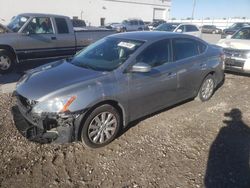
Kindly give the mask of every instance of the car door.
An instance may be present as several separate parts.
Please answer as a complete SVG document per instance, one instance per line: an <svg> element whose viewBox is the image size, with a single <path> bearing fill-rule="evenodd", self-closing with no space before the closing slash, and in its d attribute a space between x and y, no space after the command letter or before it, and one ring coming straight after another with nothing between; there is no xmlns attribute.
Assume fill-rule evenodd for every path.
<svg viewBox="0 0 250 188"><path fill-rule="evenodd" d="M19 46L17 50L16 49L19 60L26 60L31 59L44 58L53 57L56 46L55 41L54 43L55 33L54 27L53 27L51 18L47 17L33 17L26 26L21 32L18 40Z"/></svg>
<svg viewBox="0 0 250 188"><path fill-rule="evenodd" d="M147 64L151 66L152 70L147 73L131 72L127 74L128 83L129 87L129 100L128 102L129 106L129 110L131 119L135 119L151 113L157 110L161 109L174 103L176 96L176 70L175 66L171 61L171 44L169 40L163 40L152 44L147 48L139 55L138 55L133 64L142 62Z"/></svg>
<svg viewBox="0 0 250 188"><path fill-rule="evenodd" d="M177 39L173 39L173 56L174 62L177 68L177 93L178 101L181 101L195 96L196 93L202 78L203 73L202 70L206 65L206 58L202 54L205 50L206 49L206 45L198 41L192 39L186 38L175 38Z"/></svg>

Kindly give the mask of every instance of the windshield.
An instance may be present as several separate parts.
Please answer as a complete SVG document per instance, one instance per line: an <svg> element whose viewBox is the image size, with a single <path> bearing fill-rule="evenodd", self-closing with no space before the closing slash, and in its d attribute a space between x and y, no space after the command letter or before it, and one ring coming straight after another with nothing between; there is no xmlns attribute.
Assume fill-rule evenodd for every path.
<svg viewBox="0 0 250 188"><path fill-rule="evenodd" d="M29 17L25 16L16 16L16 17L11 20L11 21L7 26L7 28L14 32L18 32L24 24L28 21Z"/></svg>
<svg viewBox="0 0 250 188"><path fill-rule="evenodd" d="M234 29L240 28L245 26L249 26L248 25L247 23L236 23L231 26L229 27L233 29L236 28Z"/></svg>
<svg viewBox="0 0 250 188"><path fill-rule="evenodd" d="M125 39L111 38L104 38L106 39L102 39L91 45L76 55L71 61L71 63L77 66L78 66L95 70L100 71L111 71L115 69L125 62L129 57L132 54L144 43L141 41L129 40Z"/></svg>
<svg viewBox="0 0 250 188"><path fill-rule="evenodd" d="M246 28L242 29L235 33L232 37L232 39L239 39L250 40L250 28Z"/></svg>
<svg viewBox="0 0 250 188"><path fill-rule="evenodd" d="M155 30L160 31L171 31L171 32L175 30L175 28L179 25L177 24L162 24L158 26L158 28L157 26Z"/></svg>

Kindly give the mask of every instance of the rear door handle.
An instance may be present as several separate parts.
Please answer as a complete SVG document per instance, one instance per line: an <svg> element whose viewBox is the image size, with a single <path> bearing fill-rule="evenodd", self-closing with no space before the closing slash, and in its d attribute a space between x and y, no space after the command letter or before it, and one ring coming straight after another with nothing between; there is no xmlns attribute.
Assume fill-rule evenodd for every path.
<svg viewBox="0 0 250 188"><path fill-rule="evenodd" d="M51 37L51 40L56 40L58 38L54 37Z"/></svg>

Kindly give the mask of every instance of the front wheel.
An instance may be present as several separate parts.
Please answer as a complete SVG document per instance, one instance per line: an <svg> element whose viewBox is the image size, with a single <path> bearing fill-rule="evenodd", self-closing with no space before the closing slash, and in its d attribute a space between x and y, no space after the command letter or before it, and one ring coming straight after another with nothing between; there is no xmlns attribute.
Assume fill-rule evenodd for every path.
<svg viewBox="0 0 250 188"><path fill-rule="evenodd" d="M81 138L82 143L88 147L93 148L97 148L102 147L108 144L115 139L120 129L121 125L121 120L120 115L116 109L113 106L105 104L95 109L88 115L87 119L83 122L82 127L81 134Z"/></svg>
<svg viewBox="0 0 250 188"><path fill-rule="evenodd" d="M214 79L212 75L208 75L204 80L202 84L198 93L198 96L195 98L203 102L208 101L212 96L214 92L215 86L215 84Z"/></svg>
<svg viewBox="0 0 250 188"><path fill-rule="evenodd" d="M0 73L2 73L2 74L10 72L14 67L15 60L12 54L9 52L5 50L0 50Z"/></svg>

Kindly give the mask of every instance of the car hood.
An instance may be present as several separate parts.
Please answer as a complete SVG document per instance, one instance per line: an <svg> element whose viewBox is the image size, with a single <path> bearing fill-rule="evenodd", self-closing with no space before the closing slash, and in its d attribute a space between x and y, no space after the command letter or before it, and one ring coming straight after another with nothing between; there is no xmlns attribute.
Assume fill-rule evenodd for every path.
<svg viewBox="0 0 250 188"><path fill-rule="evenodd" d="M95 79L106 74L103 72L96 71L89 69L87 69L73 65L65 60L52 63L39 67L30 71L20 79L20 80L17 84L16 92L21 95L31 100L35 100L36 101L43 97L59 90L67 90L67 87L73 86L71 85L87 82L93 79Z"/></svg>
<svg viewBox="0 0 250 188"><path fill-rule="evenodd" d="M246 50L250 50L250 40L236 39L222 39L216 44L224 48L230 48L237 49Z"/></svg>

